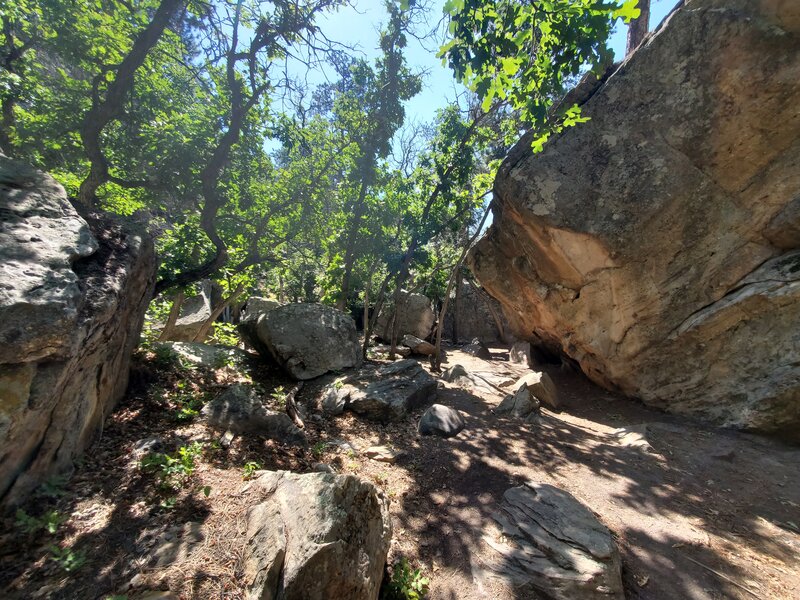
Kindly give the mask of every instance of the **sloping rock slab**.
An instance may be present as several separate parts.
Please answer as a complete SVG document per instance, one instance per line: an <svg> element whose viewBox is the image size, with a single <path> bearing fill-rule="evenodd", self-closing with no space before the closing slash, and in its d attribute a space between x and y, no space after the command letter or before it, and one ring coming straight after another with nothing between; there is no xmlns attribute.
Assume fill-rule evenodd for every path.
<svg viewBox="0 0 800 600"><path fill-rule="evenodd" d="M291 445L304 445L307 437L294 423L287 413L270 410L264 406L257 392L250 386L238 384L229 387L203 408L202 413L207 419L210 426L223 431L230 431L236 434L252 435L275 440Z"/></svg>
<svg viewBox="0 0 800 600"><path fill-rule="evenodd" d="M363 369L356 374L340 379L324 388L322 394L323 409L330 414L339 414L347 408L368 419L384 422L400 419L410 411L435 398L437 381L430 375L414 359L406 359L376 368L371 366Z"/></svg>
<svg viewBox="0 0 800 600"><path fill-rule="evenodd" d="M354 321L349 315L330 307L319 304L298 303L284 305L260 314L254 330L259 343L254 346L261 353L265 347L270 354L291 376L301 380L311 379L332 371L349 368L359 365L361 361L361 350Z"/></svg>
<svg viewBox="0 0 800 600"><path fill-rule="evenodd" d="M72 468L73 460L80 454L127 388L131 352L137 346L145 312L152 293L155 275L155 255L150 239L100 214L80 216L71 205L63 188L48 175L0 155L0 505L21 503L27 493L48 477Z"/></svg>
<svg viewBox="0 0 800 600"><path fill-rule="evenodd" d="M247 542L244 554L244 582L248 600L282 599L289 600L360 600L377 598L391 538L391 524L387 501L374 485L351 475L337 475L325 473L297 474L279 471L263 474L255 483L265 499L248 511Z"/></svg>
<svg viewBox="0 0 800 600"><path fill-rule="evenodd" d="M582 504L570 494L551 485L529 482L506 491L498 511L492 516L503 532L499 540L490 535L483 536L485 543L489 546L490 557L485 561L475 561L473 567L479 577L497 578L513 586L520 594L559 600L625 600L621 578L621 560L610 531Z"/></svg>

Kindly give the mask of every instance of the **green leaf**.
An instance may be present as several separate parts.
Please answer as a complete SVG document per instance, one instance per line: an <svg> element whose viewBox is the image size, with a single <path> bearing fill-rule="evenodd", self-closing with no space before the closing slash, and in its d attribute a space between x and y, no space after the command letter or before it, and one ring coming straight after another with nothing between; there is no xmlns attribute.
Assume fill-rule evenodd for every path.
<svg viewBox="0 0 800 600"><path fill-rule="evenodd" d="M615 10L613 14L614 18L622 18L626 24L632 20L637 19L641 16L641 10L637 8L638 0L625 0L619 8Z"/></svg>

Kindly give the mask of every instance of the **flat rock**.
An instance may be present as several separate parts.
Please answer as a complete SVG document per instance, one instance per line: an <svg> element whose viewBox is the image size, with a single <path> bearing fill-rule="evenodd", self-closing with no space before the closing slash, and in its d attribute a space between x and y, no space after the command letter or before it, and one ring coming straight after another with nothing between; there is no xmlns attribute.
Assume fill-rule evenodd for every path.
<svg viewBox="0 0 800 600"><path fill-rule="evenodd" d="M364 455L369 459L390 464L394 464L398 459L405 455L403 452L392 449L387 446L380 445L382 446L371 446L364 451Z"/></svg>
<svg viewBox="0 0 800 600"><path fill-rule="evenodd" d="M480 578L497 578L512 586L523 597L546 597L555 600L625 600L621 577L621 559L610 532L585 506L568 493L551 485L532 482L506 490L498 510L492 516L500 530L500 535L488 533L483 538L489 549L489 558L485 561L474 561L473 567Z"/></svg>
<svg viewBox="0 0 800 600"><path fill-rule="evenodd" d="M384 355L388 355L391 350L391 346L384 344L379 344L369 348L369 352L370 351L376 354ZM395 353L400 356L404 358L410 356L412 352L411 348L402 345L398 345L395 349Z"/></svg>
<svg viewBox="0 0 800 600"><path fill-rule="evenodd" d="M213 369L231 365L239 365L245 362L248 357L247 353L237 348L228 346L207 344L195 342L159 342L153 345L154 348L166 348L170 350L177 356L193 364L206 368Z"/></svg>
<svg viewBox="0 0 800 600"><path fill-rule="evenodd" d="M202 411L210 426L222 431L243 435L250 435L270 439L293 445L303 445L307 442L305 435L285 412L271 410L265 407L258 394L251 386L237 384L229 387L205 406Z"/></svg>
<svg viewBox="0 0 800 600"><path fill-rule="evenodd" d="M338 414L348 409L368 419L385 422L400 419L410 411L435 397L437 384L435 379L429 374L414 359L406 359L377 367L369 366L352 375L340 379L322 389L322 404L325 411L332 414Z"/></svg>
<svg viewBox="0 0 800 600"><path fill-rule="evenodd" d="M434 404L423 413L418 426L418 431L420 435L433 435L446 438L454 437L464 429L465 425L465 421L458 410L438 404Z"/></svg>
<svg viewBox="0 0 800 600"><path fill-rule="evenodd" d="M391 522L386 499L373 484L351 475L337 475L325 473L297 474L279 471L265 473L254 482L263 500L249 510L247 521L247 538L243 559L243 582L248 600L259 600L283 598L287 600L356 600L377 599L391 538Z"/></svg>

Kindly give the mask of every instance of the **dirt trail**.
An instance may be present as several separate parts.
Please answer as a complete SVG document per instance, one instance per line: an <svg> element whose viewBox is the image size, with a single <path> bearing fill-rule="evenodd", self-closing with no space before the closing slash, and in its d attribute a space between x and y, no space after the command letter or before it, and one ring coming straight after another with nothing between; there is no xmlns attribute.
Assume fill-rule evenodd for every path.
<svg viewBox="0 0 800 600"><path fill-rule="evenodd" d="M442 440L392 434L392 425L373 441L389 442L408 453L405 461L381 471L395 471L386 484L405 488L392 504L399 553L416 556L433 570L431 598L452 599L514 597L513 590L485 589L472 576L471 561L479 561L488 547L480 539L505 489L531 479L565 488L594 511L615 534L623 556L625 586L630 599L800 598L800 462L800 450L755 436L707 428L650 409L602 390L574 372L545 367L558 387L564 407L558 415L545 409L540 427L493 415L492 409L502 400L501 394L446 387L440 390L437 402L458 408L466 415L467 428L453 440ZM481 361L456 350L450 352L449 364L463 364L469 371L516 375L525 372L506 363L507 351L493 347L494 361ZM366 443L342 427L337 435L357 445ZM615 431L623 427L634 432L622 441Z"/></svg>
<svg viewBox="0 0 800 600"><path fill-rule="evenodd" d="M581 375L555 367L544 367L557 386L564 409L558 414L544 409L540 426L493 414L503 395L492 388L475 391L442 384L436 402L460 409L468 427L452 440L418 437L415 429L422 409L400 422L379 426L348 413L331 419L307 415L308 450L237 437L227 449L217 443L219 436L197 421L175 426L173 405L164 398L188 385L213 394L242 375L225 370L203 375L185 371L148 376L108 420L104 432L53 506L68 517L56 538L62 547L79 549L86 556L86 566L66 576L47 557L47 536L25 542L10 519L4 522L0 542L0 587L8 598L104 599L114 592L133 598L143 589L170 589L182 598L242 598L241 558L246 510L252 503L241 468L254 460L264 468L310 472L316 462L330 463L338 472L358 474L375 482L388 496L395 530L389 561L404 556L423 567L431 581L430 599L456 600L516 598L514 591L492 581L483 584L472 575L488 548L483 539L504 490L530 479L563 487L588 506L614 533L623 557L623 576L629 600L799 599L800 592L800 449L759 437L708 428L649 409L594 386ZM151 480L130 457L134 441L156 435L177 446L196 439L205 445L203 460L170 509L159 508ZM171 528L189 521L199 522L205 538L187 560L165 567L153 567L152 550ZM515 378L526 370L508 364L506 348L493 348L493 361L483 361L451 348L448 365L461 364L471 372ZM268 390L292 383L275 368L255 360L252 375ZM374 444L386 444L406 453L395 465L372 461L361 451ZM324 381L307 383L299 400L311 406ZM633 431L621 441L617 428ZM208 498L198 491L206 485L212 490Z"/></svg>

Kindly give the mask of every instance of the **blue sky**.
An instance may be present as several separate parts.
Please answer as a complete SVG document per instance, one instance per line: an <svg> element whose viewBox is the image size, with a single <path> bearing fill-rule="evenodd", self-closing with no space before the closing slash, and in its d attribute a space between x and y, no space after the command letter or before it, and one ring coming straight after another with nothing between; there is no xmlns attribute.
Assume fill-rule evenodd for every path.
<svg viewBox="0 0 800 600"><path fill-rule="evenodd" d="M452 72L435 57L438 43L431 39L422 43L410 38L407 50L407 61L414 68L427 70L422 92L406 104L407 121L431 121L435 115L436 110L454 99L459 89L452 76ZM317 21L320 28L330 39L356 47L368 57L377 57L378 31L386 18L382 0L354 0L354 5ZM654 28L675 5L678 0L651 0L651 10L650 29ZM618 58L624 56L627 27L619 23L611 40L611 46ZM441 17L444 0L430 0L431 8L427 29L432 29ZM325 80L325 74L319 73L309 76L309 83Z"/></svg>

